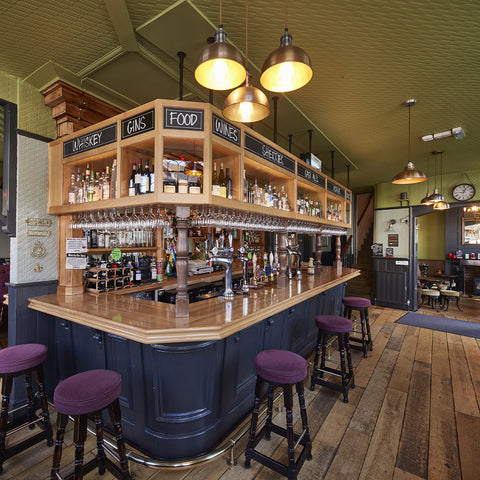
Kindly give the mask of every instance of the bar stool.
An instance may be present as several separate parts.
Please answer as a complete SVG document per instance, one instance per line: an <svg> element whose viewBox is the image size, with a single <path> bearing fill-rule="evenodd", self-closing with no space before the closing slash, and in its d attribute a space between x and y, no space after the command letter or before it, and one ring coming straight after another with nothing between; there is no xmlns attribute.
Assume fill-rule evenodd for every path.
<svg viewBox="0 0 480 480"><path fill-rule="evenodd" d="M348 403L348 388L354 388L354 375L351 357L349 339L349 333L352 329L353 325L349 319L340 316L332 315L321 315L314 318L318 329L318 338L311 380L311 385L310 390L314 390L315 384L327 387L343 393L345 403ZM340 360L341 370L335 369L325 366L326 356L326 348L327 340L336 335L338 339L338 347L340 355ZM341 377L342 381L341 385L323 379L324 372L330 373ZM345 362L345 350L348 364L348 373ZM320 367L317 366L321 355Z"/></svg>
<svg viewBox="0 0 480 480"><path fill-rule="evenodd" d="M343 316L351 320L352 311L355 310L359 311L361 327L361 338L349 337L350 342L357 342L362 345L354 345L350 344L350 348L360 350L362 350L365 359L367 356L367 347L369 346L371 351L373 348L373 342L371 337L368 310L371 305L370 300L360 297L344 297L342 301L344 308Z"/></svg>
<svg viewBox="0 0 480 480"><path fill-rule="evenodd" d="M41 344L23 344L0 349L0 378L2 382L2 404L0 416L0 471L3 471L3 464L7 459L45 439L50 447L53 443L53 435L49 415L47 398L45 392L43 363L47 357L48 348ZM10 422L8 421L10 396L14 377L24 375L27 399L27 403L20 408L27 407L27 412ZM43 431L29 437L16 445L7 449L5 445L7 435L27 426L32 430L37 422L41 422ZM35 405L32 384L32 373L36 374L41 410L41 418L37 417L35 413Z"/></svg>
<svg viewBox="0 0 480 480"><path fill-rule="evenodd" d="M459 311L463 311L460 307L459 303L460 297L460 292L455 290L449 290L443 289L445 290L440 290L440 302L443 309L444 307L447 312L449 307L449 302L455 298L456 302L456 305Z"/></svg>
<svg viewBox="0 0 480 480"><path fill-rule="evenodd" d="M60 465L65 428L70 415L74 417L75 469L65 480L73 479L78 480L97 466L99 474L103 475L106 469L118 479L125 480L132 478L129 472L125 446L121 425L121 412L118 398L121 391L121 377L117 372L99 369L83 372L67 378L56 387L54 394L54 404L58 414L57 422L58 426L52 467L50 476L50 480L56 480ZM108 408L115 432L120 468L106 457L103 444L103 425L101 411ZM87 420L89 416L94 416L96 429L97 447L97 456L83 466L84 444L87 433Z"/></svg>
<svg viewBox="0 0 480 480"><path fill-rule="evenodd" d="M438 311L439 302L440 298L440 291L437 289L422 289L420 290L421 296L421 303L418 308L422 307L426 299L428 299L427 302L431 307L437 311Z"/></svg>
<svg viewBox="0 0 480 480"><path fill-rule="evenodd" d="M302 357L292 352L281 350L268 350L257 354L254 361L257 374L257 379L255 391L255 400L248 441L245 453L245 467L249 469L251 458L291 480L295 480L305 460L312 458L311 451L311 445L303 389L303 381L307 375L307 361ZM255 448L263 437L269 441L271 431L287 439L288 449L288 467L258 452ZM286 429L272 423L273 397L273 391L276 386L283 388L286 413ZM264 381L268 383L267 415L265 424L260 432L256 434L259 409ZM292 409L293 401L293 385L295 385L298 396L302 425L302 431L300 435L294 433ZM304 447L295 463L295 448L300 444Z"/></svg>

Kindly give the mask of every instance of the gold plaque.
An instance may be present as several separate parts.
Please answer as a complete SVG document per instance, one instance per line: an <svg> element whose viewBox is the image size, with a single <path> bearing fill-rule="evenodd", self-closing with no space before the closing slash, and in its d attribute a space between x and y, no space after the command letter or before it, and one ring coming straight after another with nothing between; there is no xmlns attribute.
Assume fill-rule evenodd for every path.
<svg viewBox="0 0 480 480"><path fill-rule="evenodd" d="M38 258L38 259L42 258L46 256L46 249L43 244L39 241L35 241L35 242L31 250L31 256L34 258Z"/></svg>
<svg viewBox="0 0 480 480"><path fill-rule="evenodd" d="M25 221L28 226L51 226L52 222L50 219L34 218L27 218Z"/></svg>
<svg viewBox="0 0 480 480"><path fill-rule="evenodd" d="M26 233L27 236L38 236L47 237L51 236L51 231L39 230L27 230Z"/></svg>

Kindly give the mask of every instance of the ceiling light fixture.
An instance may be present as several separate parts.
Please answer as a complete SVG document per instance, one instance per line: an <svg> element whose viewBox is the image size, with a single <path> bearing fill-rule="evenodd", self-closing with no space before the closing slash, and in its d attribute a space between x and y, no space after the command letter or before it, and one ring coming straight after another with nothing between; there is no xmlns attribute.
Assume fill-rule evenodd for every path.
<svg viewBox="0 0 480 480"><path fill-rule="evenodd" d="M247 74L245 84L231 92L227 97L224 103L223 114L229 120L247 123L259 121L267 117L270 112L269 103L265 94L259 89L252 86L252 76L248 71L248 0L246 0L246 60Z"/></svg>
<svg viewBox="0 0 480 480"><path fill-rule="evenodd" d="M287 23L287 0L285 0L285 30L280 39L280 46L269 55L264 63L260 80L261 85L268 90L276 92L287 92L299 89L308 83L311 79L313 75L310 58L304 50L292 44L292 35L288 32Z"/></svg>
<svg viewBox="0 0 480 480"><path fill-rule="evenodd" d="M442 200L441 200L437 202L433 205L433 209L438 210L445 210L450 208L450 206L444 199L442 194ZM440 153L441 159L441 174L440 172L441 188L440 190L442 193L443 189L443 151L441 151L436 153Z"/></svg>
<svg viewBox="0 0 480 480"><path fill-rule="evenodd" d="M243 64L243 58L239 51L226 42L226 33L223 29L222 18L222 0L220 0L220 24L215 33L215 41L204 49L200 57L195 73L195 78L198 83L206 88L213 90L226 90L234 88L240 85L246 79L246 69Z"/></svg>
<svg viewBox="0 0 480 480"><path fill-rule="evenodd" d="M433 201L430 200L429 185L429 156L427 156L427 192L425 196L421 201L421 204L426 206L431 205L433 205Z"/></svg>
<svg viewBox="0 0 480 480"><path fill-rule="evenodd" d="M413 184L423 182L427 180L427 176L421 171L416 169L413 163L410 158L411 156L410 147L411 141L411 137L410 133L411 129L411 107L417 103L417 99L409 99L401 105L407 107L409 112L408 135L408 161L407 165L403 171L399 173L393 178L392 183L397 184Z"/></svg>
<svg viewBox="0 0 480 480"><path fill-rule="evenodd" d="M442 132L422 136L421 139L425 142L431 141L452 136L456 139L458 140L462 140L467 136L462 128L463 127L454 127L456 128Z"/></svg>
<svg viewBox="0 0 480 480"><path fill-rule="evenodd" d="M437 155L443 153L443 151L433 151L432 154L435 158L435 187L433 193L428 199L432 204L435 204L439 202L443 202L445 200L443 195L438 191L437 186Z"/></svg>

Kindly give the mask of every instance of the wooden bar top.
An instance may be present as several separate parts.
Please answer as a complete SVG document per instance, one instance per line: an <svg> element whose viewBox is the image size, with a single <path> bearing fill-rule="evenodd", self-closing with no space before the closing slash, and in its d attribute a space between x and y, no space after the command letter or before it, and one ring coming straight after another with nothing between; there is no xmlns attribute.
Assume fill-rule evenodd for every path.
<svg viewBox="0 0 480 480"><path fill-rule="evenodd" d="M54 294L29 299L29 308L145 344L191 342L222 339L333 287L361 275L359 270L344 268L339 276L335 267L324 266L319 276L304 275L301 280L290 280L285 288L278 288L274 284L251 290L249 295L236 295L232 301L226 301L222 296L190 304L190 318L176 318L174 305L137 298L126 295L93 295L89 294L71 295ZM157 284L155 288L162 288L161 284Z"/></svg>

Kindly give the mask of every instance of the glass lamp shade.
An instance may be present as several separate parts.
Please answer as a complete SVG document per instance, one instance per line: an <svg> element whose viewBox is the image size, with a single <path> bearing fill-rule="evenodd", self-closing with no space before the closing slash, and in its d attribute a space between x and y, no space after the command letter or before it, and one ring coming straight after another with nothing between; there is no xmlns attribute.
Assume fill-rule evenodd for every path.
<svg viewBox="0 0 480 480"><path fill-rule="evenodd" d="M215 42L204 49L199 59L198 65L195 71L195 78L198 83L206 88L213 90L228 90L237 87L245 80L246 74L246 70L243 64L243 58L239 51L226 42L226 34L221 24L215 34Z"/></svg>
<svg viewBox="0 0 480 480"><path fill-rule="evenodd" d="M300 88L307 84L311 79L313 75L310 59L306 52L299 47L292 45L292 37L287 28L281 38L281 45L268 56L264 63L260 80L261 85L267 90L277 92L289 92Z"/></svg>
<svg viewBox="0 0 480 480"><path fill-rule="evenodd" d="M438 210L445 210L450 208L449 204L446 202L442 200L437 202L433 205L433 209Z"/></svg>
<svg viewBox="0 0 480 480"><path fill-rule="evenodd" d="M421 171L416 169L413 163L410 160L407 165L403 171L399 173L393 178L392 183L397 184L412 184L419 183L423 182L427 180L427 176Z"/></svg>
<svg viewBox="0 0 480 480"><path fill-rule="evenodd" d="M433 194L428 197L429 201L434 204L435 204L439 202L443 202L445 200L443 195L439 193L437 188L435 188Z"/></svg>
<svg viewBox="0 0 480 480"><path fill-rule="evenodd" d="M265 94L259 89L251 86L251 75L247 74L245 85L237 88L229 94L224 103L223 114L227 119L234 121L246 123L255 122L266 118L270 112L269 103Z"/></svg>

